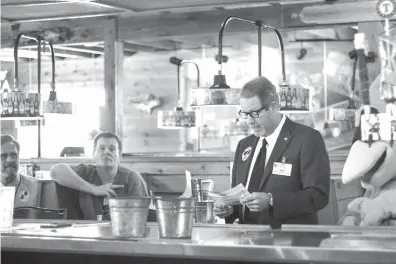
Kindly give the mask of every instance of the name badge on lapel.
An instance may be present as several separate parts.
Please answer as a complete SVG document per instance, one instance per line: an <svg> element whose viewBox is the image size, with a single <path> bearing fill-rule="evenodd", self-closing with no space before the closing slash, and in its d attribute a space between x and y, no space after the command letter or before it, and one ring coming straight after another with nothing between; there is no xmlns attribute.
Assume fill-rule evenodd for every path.
<svg viewBox="0 0 396 264"><path fill-rule="evenodd" d="M275 174L285 176L291 176L292 164L276 162L274 162L273 169L273 174Z"/></svg>
<svg viewBox="0 0 396 264"><path fill-rule="evenodd" d="M246 161L247 160L249 156L252 151L252 147L250 146L244 150L242 154L242 161Z"/></svg>

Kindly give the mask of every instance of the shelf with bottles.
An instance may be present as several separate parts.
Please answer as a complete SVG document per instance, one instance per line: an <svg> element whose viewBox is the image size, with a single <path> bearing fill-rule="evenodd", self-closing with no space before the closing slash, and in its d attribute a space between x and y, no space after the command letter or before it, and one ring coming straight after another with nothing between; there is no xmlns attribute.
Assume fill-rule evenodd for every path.
<svg viewBox="0 0 396 264"><path fill-rule="evenodd" d="M312 96L310 90L299 85L287 85L281 86L280 97L280 111L283 113L299 113L310 112L311 100Z"/></svg>
<svg viewBox="0 0 396 264"><path fill-rule="evenodd" d="M16 91L8 92L6 89L1 95L0 106L1 120L37 120L44 119L43 112L42 95L38 93L33 93Z"/></svg>
<svg viewBox="0 0 396 264"><path fill-rule="evenodd" d="M179 107L178 107L173 111L158 111L158 123L157 127L163 129L181 129L195 127L196 121L195 111L183 111L183 108Z"/></svg>
<svg viewBox="0 0 396 264"><path fill-rule="evenodd" d="M0 119L1 120L5 121L10 120L14 120L18 121L19 120L23 121L24 120L44 120L45 118L40 116L34 117L19 117L15 116L9 117L5 117L1 116Z"/></svg>

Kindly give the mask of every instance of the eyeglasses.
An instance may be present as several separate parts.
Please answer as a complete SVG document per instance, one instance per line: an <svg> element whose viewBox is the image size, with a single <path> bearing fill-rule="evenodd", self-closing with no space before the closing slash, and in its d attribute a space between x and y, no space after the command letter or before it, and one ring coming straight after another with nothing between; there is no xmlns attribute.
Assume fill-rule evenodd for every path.
<svg viewBox="0 0 396 264"><path fill-rule="evenodd" d="M19 154L14 152L10 153L1 153L1 160L5 160L9 157L8 156L12 158L10 159L14 159L18 158Z"/></svg>
<svg viewBox="0 0 396 264"><path fill-rule="evenodd" d="M259 116L259 114L263 109L268 110L269 106L270 105L266 105L257 110L256 111L244 112L240 110L239 111L238 113L241 118L245 119L249 118L247 117L249 116L253 118L258 118Z"/></svg>

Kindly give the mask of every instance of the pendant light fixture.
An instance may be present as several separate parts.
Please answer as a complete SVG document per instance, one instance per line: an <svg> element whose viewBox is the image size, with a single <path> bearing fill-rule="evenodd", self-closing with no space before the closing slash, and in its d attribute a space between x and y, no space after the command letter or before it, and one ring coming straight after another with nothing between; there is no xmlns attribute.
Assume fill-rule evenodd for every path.
<svg viewBox="0 0 396 264"><path fill-rule="evenodd" d="M254 21L234 16L228 16L223 22L219 33L218 60L217 60L220 68L217 75L214 76L214 84L209 88L200 88L192 89L193 106L220 105L239 105L239 100L241 89L239 88L231 88L226 82L226 78L222 71L223 53L222 55L223 45L223 40L224 30L230 21L235 20L253 25L257 27L258 39L258 76L261 76L262 45L262 28L270 28L276 31L281 46L282 56L283 82L285 83L284 63L283 54L283 43L279 32L275 28L264 25L261 20Z"/></svg>
<svg viewBox="0 0 396 264"><path fill-rule="evenodd" d="M197 85L199 88L200 82L200 73L198 65L195 62L187 60L182 60L172 56L169 60L171 64L177 65L177 84L178 106L173 110L167 110L169 111L159 110L158 113L158 128L163 129L181 129L186 128L195 127L196 123L196 115L194 111L185 111L182 106L180 96L180 70L182 65L189 63L194 64L197 70Z"/></svg>
<svg viewBox="0 0 396 264"><path fill-rule="evenodd" d="M258 43L258 76L262 76L262 29L267 28L273 30L277 36L281 54L282 81L280 85L281 92L285 91L285 99L287 99L286 94L286 90L288 93L292 89L286 81L284 50L283 41L280 32L275 28L271 26L263 24L263 22L259 20L254 21L234 16L228 16L223 22L219 33L218 62L220 68L217 75L214 76L214 84L209 88L196 88L191 90L193 101L192 106L201 106L232 105L239 105L239 101L241 89L239 88L231 88L226 82L226 78L222 71L223 53L222 55L223 45L223 40L224 30L230 21L235 20L253 25L253 26L257 27ZM306 105L310 105L310 95L309 90L301 87L294 87L292 92L296 91L299 94L303 94L303 99L308 102ZM291 110L304 111L309 110L309 107L297 109L298 108L290 108L292 97L290 97L290 103L280 107L282 112Z"/></svg>

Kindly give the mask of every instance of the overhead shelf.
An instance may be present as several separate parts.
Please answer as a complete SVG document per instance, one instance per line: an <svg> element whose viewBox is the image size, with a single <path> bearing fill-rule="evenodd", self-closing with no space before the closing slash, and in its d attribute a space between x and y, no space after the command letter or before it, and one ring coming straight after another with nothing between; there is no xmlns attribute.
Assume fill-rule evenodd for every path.
<svg viewBox="0 0 396 264"><path fill-rule="evenodd" d="M42 117L0 117L1 122L2 121L5 120L3 121L10 120L43 120L46 118Z"/></svg>

